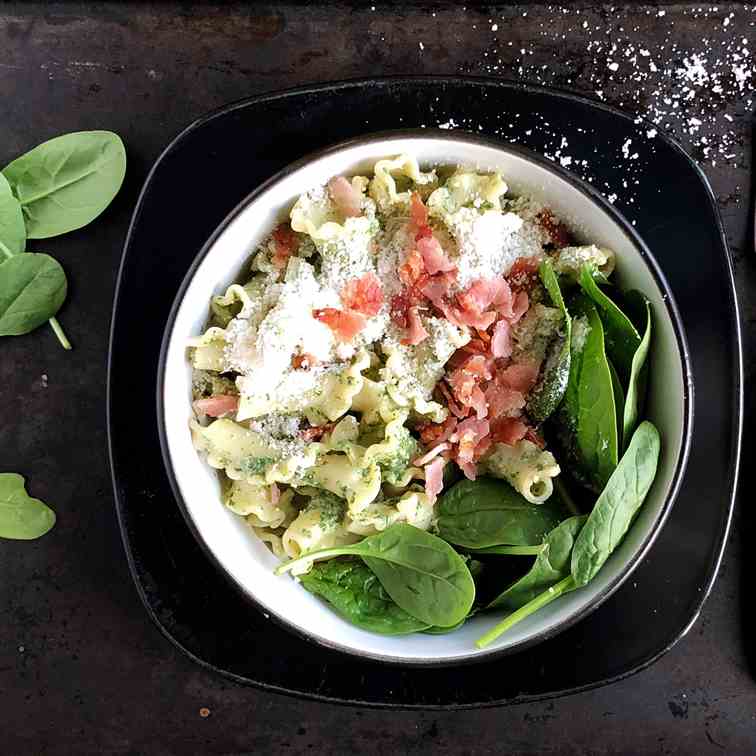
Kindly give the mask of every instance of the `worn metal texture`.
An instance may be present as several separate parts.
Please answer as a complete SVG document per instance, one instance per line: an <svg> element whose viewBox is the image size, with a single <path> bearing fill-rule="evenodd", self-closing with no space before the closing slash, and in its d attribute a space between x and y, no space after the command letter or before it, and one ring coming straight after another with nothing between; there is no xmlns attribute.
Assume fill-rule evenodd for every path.
<svg viewBox="0 0 756 756"><path fill-rule="evenodd" d="M747 562L746 538L755 518L738 511L718 582L696 625L673 650L645 672L609 687L545 703L444 714L361 710L296 700L237 686L201 669L174 649L146 619L126 566L115 517L105 451L105 359L115 273L131 209L151 163L174 134L203 112L244 96L313 81L394 73L480 73L552 83L606 96L612 103L645 108L653 94L631 77L610 77L605 56L589 49L574 11L539 5L492 7L295 5L262 6L62 3L0 5L0 163L59 132L104 127L122 134L130 157L127 181L115 204L91 228L29 247L56 254L69 272L70 297L59 316L76 348L65 354L45 328L23 338L5 339L0 347L0 391L5 409L0 426L0 465L28 476L32 493L51 503L60 517L54 532L39 541L0 543L0 702L0 729L5 753L509 753L526 754L751 753L756 751L756 688L748 664L755 629L744 615L755 577ZM735 263L749 359L756 334L754 253L747 233L751 122L746 99L732 95L712 103L733 114L727 152L714 165L695 134L670 127L704 163L720 203ZM741 5L720 5L709 14L692 14L689 6L666 6L663 17L643 6L585 6L575 6L611 40L631 38L682 65L683 52L703 37L734 33L754 41L750 10ZM748 503L752 446L746 435L743 499ZM470 668L470 686L485 668Z"/></svg>

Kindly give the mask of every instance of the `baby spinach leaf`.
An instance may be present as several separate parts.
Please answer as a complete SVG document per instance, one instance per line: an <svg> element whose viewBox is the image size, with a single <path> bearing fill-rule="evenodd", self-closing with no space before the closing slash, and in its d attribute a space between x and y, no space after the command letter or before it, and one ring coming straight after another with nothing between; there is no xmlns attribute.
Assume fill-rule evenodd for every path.
<svg viewBox="0 0 756 756"><path fill-rule="evenodd" d="M40 537L49 531L55 523L55 514L45 503L38 499L29 497L25 490L24 479L21 475L13 473L0 473L0 537L9 539L30 540Z"/></svg>
<svg viewBox="0 0 756 756"><path fill-rule="evenodd" d="M608 361L612 382L612 386L614 397L615 409L616 413L618 448L622 448L622 434L625 402L625 398L621 382L616 370L610 359Z"/></svg>
<svg viewBox="0 0 756 756"><path fill-rule="evenodd" d="M26 228L20 203L16 199L6 178L0 172L0 262L13 256L24 252L26 247ZM57 319L53 316L49 321L51 327L62 345L66 349L71 349L71 345Z"/></svg>
<svg viewBox="0 0 756 756"><path fill-rule="evenodd" d="M477 549L500 545L531 546L540 544L543 538L561 519L559 512L547 504L537 505L531 503L504 481L482 477L474 481L464 480L457 484L442 496L437 506L439 535L448 542L467 548Z"/></svg>
<svg viewBox="0 0 756 756"><path fill-rule="evenodd" d="M126 167L125 149L121 140L116 134L106 131L74 132L57 137L41 144L12 162L2 171L22 206L28 238L48 238L80 228L93 220L108 206L122 185Z"/></svg>
<svg viewBox="0 0 756 756"><path fill-rule="evenodd" d="M13 194L10 185L4 176L0 173L0 246L1 260L24 252L26 244L26 229L20 204Z"/></svg>
<svg viewBox="0 0 756 756"><path fill-rule="evenodd" d="M581 267L579 282L581 287L596 305L605 331L606 352L616 366L624 386L629 381L633 356L639 347L641 338L632 322L598 285L594 277L595 266L588 264Z"/></svg>
<svg viewBox="0 0 756 756"><path fill-rule="evenodd" d="M470 572L461 556L447 543L440 538L407 524L396 524L354 545L329 548L305 554L278 567L275 572L281 574L300 563L344 555L360 556L377 577L387 594L405 611L422 622L435 626L449 627L461 621L469 611L475 598L475 586Z"/></svg>
<svg viewBox="0 0 756 756"><path fill-rule="evenodd" d="M541 379L531 392L527 407L528 415L537 423L542 423L555 411L563 399L569 378L570 366L571 319L564 302L557 277L550 261L546 259L540 265L539 274L553 304L561 310L563 321L563 328L559 338L554 341L544 367Z"/></svg>
<svg viewBox="0 0 756 756"><path fill-rule="evenodd" d="M630 376L623 413L623 439L627 442L630 438L641 415L645 399L648 373L648 365L647 360L649 352L652 333L652 317L650 301L641 293L636 291L629 291L626 296L628 304L643 312L645 316L645 325L641 342L633 357Z"/></svg>
<svg viewBox="0 0 756 756"><path fill-rule="evenodd" d="M60 264L51 257L45 254L25 253L11 257L0 264L0 336L25 334L33 330L55 315L65 299L67 286L66 276Z"/></svg>
<svg viewBox="0 0 756 756"><path fill-rule="evenodd" d="M418 620L399 607L386 592L374 573L359 559L334 559L314 564L311 571L301 576L302 585L309 591L324 598L339 615L356 626L368 631L386 635L401 635L428 629L428 624Z"/></svg>
<svg viewBox="0 0 756 756"><path fill-rule="evenodd" d="M570 559L575 539L587 519L586 514L569 518L561 523L548 534L541 551L536 558L532 567L525 575L510 586L489 604L487 608L506 608L513 611L525 605L545 590L570 574Z"/></svg>
<svg viewBox="0 0 756 756"><path fill-rule="evenodd" d="M525 546L498 545L482 548L470 548L466 549L470 554L487 555L524 556L537 556L543 549L543 545Z"/></svg>
<svg viewBox="0 0 756 756"><path fill-rule="evenodd" d="M616 409L611 374L604 347L604 333L602 323L594 304L585 294L579 294L571 301L570 310L573 316L573 332L570 377L563 402L556 417L556 430L574 475L596 490L601 490L617 465L618 457L618 433Z"/></svg>
<svg viewBox="0 0 756 756"><path fill-rule="evenodd" d="M660 449L660 439L658 431L650 422L644 421L637 428L626 451L599 497L584 526L576 539L571 558L571 573L576 585L581 586L593 579L608 558L621 541L642 504L655 477Z"/></svg>
<svg viewBox="0 0 756 756"><path fill-rule="evenodd" d="M533 598L533 599L510 614L502 621L476 641L476 646L483 649L505 632L521 621L561 596L575 589L576 585L572 576L569 575L561 580Z"/></svg>
<svg viewBox="0 0 756 756"><path fill-rule="evenodd" d="M427 634L436 635L441 635L450 633L455 631L464 625L469 619L477 614L478 610L477 608L472 608L467 616L466 616L455 625L448 627L444 627L432 626L424 629L422 632Z"/></svg>

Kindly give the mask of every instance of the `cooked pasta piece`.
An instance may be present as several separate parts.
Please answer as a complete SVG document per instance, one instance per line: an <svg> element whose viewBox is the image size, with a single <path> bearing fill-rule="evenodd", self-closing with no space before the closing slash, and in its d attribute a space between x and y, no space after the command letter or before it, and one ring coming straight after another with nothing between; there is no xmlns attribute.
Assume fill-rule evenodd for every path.
<svg viewBox="0 0 756 756"><path fill-rule="evenodd" d="M290 557L294 558L315 550L354 543L360 539L356 534L348 532L345 523L345 502L337 497L326 493L321 493L311 499L307 506L287 528L282 537L283 548ZM302 574L311 568L313 562L306 562L293 574Z"/></svg>
<svg viewBox="0 0 756 756"><path fill-rule="evenodd" d="M406 209L409 204L412 190L420 189L426 191L434 186L437 182L436 171L422 172L416 159L412 156L404 154L392 159L378 160L374 167L374 178L370 181L369 193L382 211L389 212L397 206ZM400 189L396 181L411 185L404 189Z"/></svg>
<svg viewBox="0 0 756 756"><path fill-rule="evenodd" d="M462 171L456 173L449 178L442 187L434 190L428 198L427 203L430 213L442 218L457 212L460 208L467 207L484 210L494 209L500 212L501 208L501 199L507 191L507 185L498 173L486 174L480 174Z"/></svg>
<svg viewBox="0 0 756 756"><path fill-rule="evenodd" d="M535 504L544 503L553 493L553 478L560 474L560 468L551 452L541 449L531 441L523 439L512 445L501 443L494 444L492 451L482 460L483 470L494 477L505 479L509 483L529 501Z"/></svg>
<svg viewBox="0 0 756 756"><path fill-rule="evenodd" d="M226 493L225 502L229 509L237 514L246 516L248 521L258 527L265 527L276 528L290 524L296 515L297 511L293 505L294 491L290 489L281 493L275 492L271 485L262 485L252 484L242 480L237 480L232 482Z"/></svg>
<svg viewBox="0 0 756 756"><path fill-rule="evenodd" d="M570 277L576 280L579 274L580 268L587 263L593 263L603 275L608 276L613 272L615 265L615 255L613 251L607 248L591 244L582 246L570 246L559 249L554 258L554 268L557 273Z"/></svg>

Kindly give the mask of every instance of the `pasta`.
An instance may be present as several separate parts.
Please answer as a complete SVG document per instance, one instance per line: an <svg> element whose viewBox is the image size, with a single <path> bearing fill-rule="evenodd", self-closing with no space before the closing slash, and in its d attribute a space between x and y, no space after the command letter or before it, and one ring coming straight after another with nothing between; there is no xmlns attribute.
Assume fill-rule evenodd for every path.
<svg viewBox="0 0 756 756"><path fill-rule="evenodd" d="M560 468L552 451L539 447L539 429L526 413L529 394L543 375L550 351L564 335L563 312L550 301L535 274L541 261L551 259L555 271L574 281L580 265L590 261L608 275L615 261L612 252L593 246L560 246L550 241L540 207L525 198L511 198L502 175L466 169L422 169L413 155L400 155L377 161L371 176L337 177L300 195L288 216L257 248L246 278L212 298L207 329L189 342L195 416L189 421L194 445L223 481L224 501L278 557L300 557L318 549L349 545L401 522L431 532L436 528L436 498L444 489L444 474L487 475L504 479L530 503L548 501ZM296 566L300 575L312 567L307 559Z"/></svg>
<svg viewBox="0 0 756 756"><path fill-rule="evenodd" d="M566 275L576 278L582 265L589 263L595 264L601 273L608 277L613 272L615 265L615 257L614 252L606 248L600 248L595 245L587 245L583 246L569 246L559 249L554 261L554 268L559 274Z"/></svg>
<svg viewBox="0 0 756 756"><path fill-rule="evenodd" d="M493 451L485 458L484 470L493 477L502 478L508 482L529 501L535 504L544 503L553 493L553 480L560 472L560 468L551 452L539 449L535 444L527 440L520 440L514 445L500 443L496 444Z"/></svg>

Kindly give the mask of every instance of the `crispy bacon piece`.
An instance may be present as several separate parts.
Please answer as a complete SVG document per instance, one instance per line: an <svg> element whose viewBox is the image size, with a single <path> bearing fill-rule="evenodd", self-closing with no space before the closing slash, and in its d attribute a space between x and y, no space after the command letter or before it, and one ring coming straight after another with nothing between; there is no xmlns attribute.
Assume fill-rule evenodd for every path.
<svg viewBox="0 0 756 756"><path fill-rule="evenodd" d="M435 503L437 496L443 489L443 470L446 460L441 457L437 457L433 461L426 465L424 469L425 475L425 491L432 503Z"/></svg>
<svg viewBox="0 0 756 756"><path fill-rule="evenodd" d="M473 409L479 419L484 418L487 413L487 405L484 393L480 387L480 383L491 378L486 358L481 355L471 355L463 364L448 375L446 379L456 401L459 405Z"/></svg>
<svg viewBox="0 0 756 756"><path fill-rule="evenodd" d="M513 445L526 436L530 430L526 424L519 418L509 417L500 417L491 424L491 432L490 437L492 442L503 443L509 445Z"/></svg>
<svg viewBox="0 0 756 756"><path fill-rule="evenodd" d="M513 291L517 292L531 289L539 279L538 270L541 259L540 255L530 257L521 257L515 260L507 276L507 280Z"/></svg>
<svg viewBox="0 0 756 756"><path fill-rule="evenodd" d="M530 361L510 365L500 372L498 377L503 385L526 394L532 389L536 382L540 371L540 367L536 362Z"/></svg>
<svg viewBox="0 0 756 756"><path fill-rule="evenodd" d="M331 179L328 183L328 189L330 196L340 213L347 217L356 217L361 215L362 199L360 194L351 184L346 178L339 176Z"/></svg>
<svg viewBox="0 0 756 756"><path fill-rule="evenodd" d="M410 287L415 286L425 271L424 261L422 255L418 249L412 248L407 255L403 264L399 269L399 275L400 279L405 286Z"/></svg>
<svg viewBox="0 0 756 756"><path fill-rule="evenodd" d="M217 394L206 398L196 400L193 405L196 412L211 417L220 417L224 415L237 412L239 402L239 397L234 395Z"/></svg>
<svg viewBox="0 0 756 756"><path fill-rule="evenodd" d="M488 449L489 442L483 441L490 433L489 423L486 419L468 418L458 425L455 431L450 438L451 442L457 444L455 460L462 470L466 477L472 480L476 478L477 471L474 463L481 455L476 456L476 448L482 441Z"/></svg>
<svg viewBox="0 0 756 756"><path fill-rule="evenodd" d="M336 425L333 421L320 426L310 426L299 431L299 437L308 442L319 440L326 433L330 433Z"/></svg>
<svg viewBox="0 0 756 756"><path fill-rule="evenodd" d="M463 294L458 296L459 304L468 309L479 312L483 312L492 307L505 316L511 312L512 292L506 280L502 278L491 278L489 279L479 279L473 282Z"/></svg>
<svg viewBox="0 0 756 756"><path fill-rule="evenodd" d="M529 308L529 297L526 291L517 291L512 307L512 317L509 319L511 324L517 323Z"/></svg>
<svg viewBox="0 0 756 756"><path fill-rule="evenodd" d="M445 399L449 410L457 418L464 418L468 416L471 409L457 403L445 381L441 381L436 385L439 391Z"/></svg>
<svg viewBox="0 0 756 756"><path fill-rule="evenodd" d="M410 199L410 221L416 229L420 229L428 225L428 211L420 196L417 192L412 192Z"/></svg>
<svg viewBox="0 0 756 756"><path fill-rule="evenodd" d="M416 243L417 249L420 253L427 273L432 276L438 273L443 273L455 271L456 267L446 256L438 240L431 236L424 236L417 239Z"/></svg>
<svg viewBox="0 0 756 756"><path fill-rule="evenodd" d="M283 223L276 228L272 233L272 237L274 248L274 252L271 259L274 266L280 270L286 267L289 258L299 246L299 239L288 223Z"/></svg>
<svg viewBox="0 0 756 756"><path fill-rule="evenodd" d="M490 341L491 353L496 359L501 359L510 357L513 349L510 323L504 319L500 319L494 326L492 335Z"/></svg>
<svg viewBox="0 0 756 756"><path fill-rule="evenodd" d="M291 362L293 369L309 370L319 364L319 360L314 355L307 353L303 353L298 355L293 356Z"/></svg>
<svg viewBox="0 0 756 756"><path fill-rule="evenodd" d="M395 294L390 301L389 310L391 320L400 328L406 328L408 324L408 311L410 306L410 302L406 293Z"/></svg>
<svg viewBox="0 0 756 756"><path fill-rule="evenodd" d="M449 308L451 316L447 315L450 320L485 331L491 326L496 319L498 313L507 318L511 317L513 297L511 290L506 280L502 278L495 279L479 279L475 281L464 291L456 295L456 306Z"/></svg>
<svg viewBox="0 0 756 756"><path fill-rule="evenodd" d="M442 442L437 444L424 454L413 461L412 464L416 466L424 466L444 451L451 448L451 444L447 442Z"/></svg>
<svg viewBox="0 0 756 756"><path fill-rule="evenodd" d="M545 449L545 440L541 434L533 428L528 427L526 432L524 438L532 442L541 449Z"/></svg>
<svg viewBox="0 0 756 756"><path fill-rule="evenodd" d="M383 305L383 294L380 280L370 271L359 278L351 280L345 285L341 293L341 300L345 307L368 316L376 316Z"/></svg>
<svg viewBox="0 0 756 756"><path fill-rule="evenodd" d="M560 247L569 246L572 240L571 233L564 223L556 219L551 211L547 210L543 210L537 217L537 221L549 236L551 241L555 246Z"/></svg>
<svg viewBox="0 0 756 756"><path fill-rule="evenodd" d="M524 274L530 275L538 272L540 261L539 257L535 256L531 256L527 257L520 257L515 260L511 267L507 276L509 278L516 278L521 275Z"/></svg>
<svg viewBox="0 0 756 756"><path fill-rule="evenodd" d="M488 384L484 392L490 415L494 418L515 413L519 413L525 406L525 398L523 393L506 385L501 379L500 375L497 375L496 379Z"/></svg>
<svg viewBox="0 0 756 756"><path fill-rule="evenodd" d="M326 325L331 329L338 340L344 342L348 342L365 327L366 321L364 316L360 313L349 310L341 310L334 308L313 309L313 317Z"/></svg>
<svg viewBox="0 0 756 756"><path fill-rule="evenodd" d="M429 446L435 443L441 443L448 440L456 428L458 421L454 416L450 415L442 424L432 423L426 423L418 429L420 438L424 445Z"/></svg>
<svg viewBox="0 0 756 756"><path fill-rule="evenodd" d="M407 335L401 340L401 344L414 346L419 344L427 338L429 334L424 327L420 318L417 306L412 306L407 310L406 323Z"/></svg>

